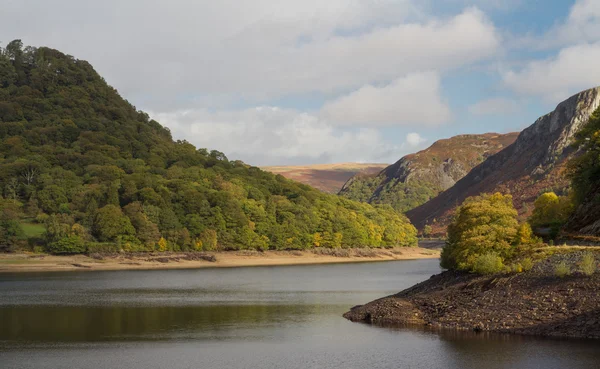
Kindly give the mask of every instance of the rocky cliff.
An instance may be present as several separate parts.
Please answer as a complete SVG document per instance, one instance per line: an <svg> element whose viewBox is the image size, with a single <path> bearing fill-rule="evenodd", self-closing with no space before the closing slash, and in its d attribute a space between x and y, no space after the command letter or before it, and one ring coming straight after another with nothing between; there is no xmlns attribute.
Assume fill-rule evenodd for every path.
<svg viewBox="0 0 600 369"><path fill-rule="evenodd" d="M461 135L437 141L428 148L417 153L405 156L393 164L387 167L377 174L359 174L350 179L342 188L339 195L356 200L373 203L385 203L390 204L399 211L405 211L422 204L453 185L473 168L482 162L488 157L496 153L514 142L518 133L499 134L495 133Z"/></svg>
<svg viewBox="0 0 600 369"><path fill-rule="evenodd" d="M445 228L454 209L468 197L488 192L512 193L515 204L521 215L527 215L532 208L533 201L544 191L551 189L559 192L570 184L563 174L566 163L577 151L571 145L575 134L581 129L595 109L600 105L600 88L594 88L579 93L560 103L554 111L537 119L535 123L523 131L518 137L515 142L496 154L492 155L462 178L454 185L431 200L407 213L412 222L420 229L427 224L434 226L434 230L442 232Z"/></svg>

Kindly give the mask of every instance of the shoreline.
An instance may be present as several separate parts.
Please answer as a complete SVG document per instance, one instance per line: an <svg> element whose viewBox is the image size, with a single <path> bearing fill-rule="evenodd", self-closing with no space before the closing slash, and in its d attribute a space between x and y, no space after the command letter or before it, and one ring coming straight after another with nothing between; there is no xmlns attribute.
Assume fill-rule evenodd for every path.
<svg viewBox="0 0 600 369"><path fill-rule="evenodd" d="M13 254L0 254L0 273L43 272L78 271L154 270L179 269L223 268L267 266L303 265L349 263L440 258L440 250L435 250L417 247L407 247L390 249L368 249L368 253L360 249L349 249L346 255L340 256L316 253L312 251L228 251L209 253L158 253L136 254L94 255L74 255L60 256L44 254L19 253ZM209 261L214 256L215 261Z"/></svg>
<svg viewBox="0 0 600 369"><path fill-rule="evenodd" d="M385 327L418 326L434 329L515 334L567 338L600 339L600 294L600 273L584 274L576 269L584 251L580 249L569 253L558 253L537 262L531 270L515 273L502 273L491 275L479 275L465 272L445 271L400 292L353 308L343 315L347 320ZM555 274L555 266L562 262L570 266L570 273L561 277Z"/></svg>

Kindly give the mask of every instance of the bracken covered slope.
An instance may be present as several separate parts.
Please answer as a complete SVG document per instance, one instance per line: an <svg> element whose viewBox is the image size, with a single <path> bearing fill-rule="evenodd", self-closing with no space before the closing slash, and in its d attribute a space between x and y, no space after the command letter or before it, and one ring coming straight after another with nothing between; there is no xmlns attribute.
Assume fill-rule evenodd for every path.
<svg viewBox="0 0 600 369"><path fill-rule="evenodd" d="M361 173L350 179L340 191L340 195L355 200L372 203L384 203L392 205L396 210L407 211L426 202L442 191L451 187L474 167L482 162L491 155L496 153L514 142L519 133L498 134L494 132L484 134L475 134L461 135L437 141L428 148L417 153L405 156L379 173L370 175Z"/></svg>
<svg viewBox="0 0 600 369"><path fill-rule="evenodd" d="M532 207L532 203L543 191L551 189L559 192L570 184L563 174L567 161L575 155L577 150L571 146L575 135L587 122L591 114L600 105L600 88L594 88L579 93L560 103L553 112L541 117L532 125L522 132L514 143L488 158L450 188L431 200L406 213L418 229L428 224L440 233L448 223L453 210L469 196L498 191L512 194L515 206L521 215L527 215Z"/></svg>

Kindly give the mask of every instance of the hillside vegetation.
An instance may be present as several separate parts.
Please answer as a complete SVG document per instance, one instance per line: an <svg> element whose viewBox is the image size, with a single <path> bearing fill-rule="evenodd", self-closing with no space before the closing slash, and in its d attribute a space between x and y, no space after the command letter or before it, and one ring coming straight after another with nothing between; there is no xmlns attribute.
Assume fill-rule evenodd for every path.
<svg viewBox="0 0 600 369"><path fill-rule="evenodd" d="M583 154L569 163L569 177L571 178L574 195L573 197L577 208L566 224L565 231L571 235L586 235L598 238L600 235L600 107L592 115L587 125L578 133L575 145L582 148ZM594 241L600 241L599 238Z"/></svg>
<svg viewBox="0 0 600 369"><path fill-rule="evenodd" d="M169 131L125 100L97 74L89 63L49 48L24 48L18 39L0 50L0 187L3 196L0 200L0 248L8 250L18 247L43 247L55 253L73 253L97 251L142 251L240 249L301 249L313 247L362 247L407 246L416 244L416 230L405 217L384 206L377 207L322 193L310 187L261 170L238 161L231 161L221 152L198 149L185 140L174 141ZM45 227L44 236L27 238L22 225L38 223Z"/></svg>
<svg viewBox="0 0 600 369"><path fill-rule="evenodd" d="M376 204L389 204L398 211L404 212L423 204L453 185L464 176L474 167L481 163L489 156L496 153L514 142L518 134L514 133L502 134L490 133L475 135L461 135L437 141L428 148L417 153L405 156L395 163L389 166L377 174L366 174L360 173L348 181L340 191L340 195L354 200Z"/></svg>
<svg viewBox="0 0 600 369"><path fill-rule="evenodd" d="M516 141L499 152L489 157L451 187L426 203L406 213L416 227L422 229L427 225L433 227L435 233L443 233L446 227L451 221L453 212L467 197L476 196L482 193L492 193L499 192L512 195L515 207L521 219L528 217L533 209L535 200L543 193L552 191L559 195L566 195L571 183L565 174L569 160L582 154L581 145L572 146L575 140L575 135L587 124L590 117L600 104L600 88L592 88L575 95L557 105L554 111L539 118L530 126L521 132Z"/></svg>

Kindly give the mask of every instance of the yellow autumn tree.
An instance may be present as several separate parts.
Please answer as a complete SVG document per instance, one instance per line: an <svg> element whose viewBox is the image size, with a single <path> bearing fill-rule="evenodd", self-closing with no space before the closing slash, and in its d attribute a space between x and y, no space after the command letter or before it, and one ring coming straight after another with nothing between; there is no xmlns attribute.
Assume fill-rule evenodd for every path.
<svg viewBox="0 0 600 369"><path fill-rule="evenodd" d="M203 244L201 240L197 239L195 239L193 243L193 247L195 251L202 251L203 249Z"/></svg>
<svg viewBox="0 0 600 369"><path fill-rule="evenodd" d="M157 244L158 246L158 251L162 252L166 252L168 249L168 243L166 239L162 237L161 237L158 242Z"/></svg>
<svg viewBox="0 0 600 369"><path fill-rule="evenodd" d="M552 192L546 192L538 197L534 203L534 209L529 221L531 225L535 227L540 226L557 226L559 227L565 223L573 210L573 205L571 199L566 196L559 196Z"/></svg>
<svg viewBox="0 0 600 369"><path fill-rule="evenodd" d="M447 243L442 251L441 260L441 266L448 269L475 271L476 263L486 257L498 257L504 260L514 253L519 227L517 219L517 213L512 202L512 196L496 193L467 198L462 205L458 208L454 219L448 227L448 236Z"/></svg>
<svg viewBox="0 0 600 369"><path fill-rule="evenodd" d="M320 247L323 240L322 234L318 232L315 232L313 236L313 246L318 247Z"/></svg>
<svg viewBox="0 0 600 369"><path fill-rule="evenodd" d="M528 223L522 223L519 227L517 233L517 241L516 239L517 244L522 245L528 245L533 243L537 241L537 240L533 235L533 233L531 227Z"/></svg>

